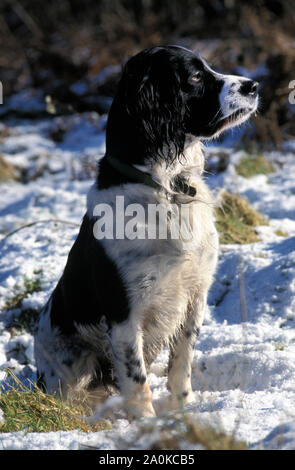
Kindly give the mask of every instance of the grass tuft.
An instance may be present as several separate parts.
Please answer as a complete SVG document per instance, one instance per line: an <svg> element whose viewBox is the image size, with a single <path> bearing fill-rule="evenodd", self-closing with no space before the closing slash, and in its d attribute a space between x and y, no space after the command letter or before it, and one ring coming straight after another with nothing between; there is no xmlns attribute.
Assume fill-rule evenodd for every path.
<svg viewBox="0 0 295 470"><path fill-rule="evenodd" d="M141 442L146 438L149 443L147 448L151 450L156 450L183 449L193 445L197 447L201 447L207 450L246 450L247 446L244 442L238 441L233 435L229 435L220 430L218 430L212 426L207 424L199 424L186 413L177 413L175 416L165 419L162 424L148 423L144 423L140 428L136 440L141 440Z"/></svg>
<svg viewBox="0 0 295 470"><path fill-rule="evenodd" d="M246 156L241 159L240 163L236 166L236 170L238 174L246 178L249 178L257 174L266 174L273 173L274 169L269 161L261 154L258 154L253 156L249 155Z"/></svg>
<svg viewBox="0 0 295 470"><path fill-rule="evenodd" d="M22 288L16 287L16 292L11 298L7 300L4 306L4 310L21 310L21 312L10 319L9 325L6 326L11 330L11 334L19 334L25 331L33 332L37 321L39 317L39 311L35 309L29 308L26 309L22 308L22 303L24 299L35 292L39 292L42 289L40 277L37 276L33 279L25 278L24 283ZM35 271L35 275L39 275L42 271Z"/></svg>
<svg viewBox="0 0 295 470"><path fill-rule="evenodd" d="M25 298L32 293L41 291L41 282L39 277L37 277L33 279L24 278L24 286L22 289L18 287L16 288L16 292L11 298L6 301L4 308L6 310L19 309L21 308L23 299ZM35 272L35 274L39 274L39 272Z"/></svg>
<svg viewBox="0 0 295 470"><path fill-rule="evenodd" d="M5 160L3 156L0 153L0 182L4 182L9 180L16 179L16 172L13 166Z"/></svg>
<svg viewBox="0 0 295 470"><path fill-rule="evenodd" d="M4 421L0 423L0 432L15 432L25 430L28 432L41 432L62 431L79 430L83 432L90 432L110 429L110 425L105 419L91 427L80 418L91 411L83 404L72 404L71 402L62 400L57 396L45 394L36 385L32 384L32 389L23 385L13 373L9 371L15 385L11 385L8 390L0 390L0 408L3 412L4 416Z"/></svg>
<svg viewBox="0 0 295 470"><path fill-rule="evenodd" d="M200 443L206 450L247 450L247 447L245 443L237 440L233 435L229 435L210 426L199 425L195 422L186 416L185 421L186 428L185 437L191 444Z"/></svg>
<svg viewBox="0 0 295 470"><path fill-rule="evenodd" d="M286 238L289 236L289 233L281 230L279 229L275 231L275 233L276 235L281 237Z"/></svg>
<svg viewBox="0 0 295 470"><path fill-rule="evenodd" d="M254 210L246 199L242 198L237 195L233 195L227 192L223 192L220 207L216 209L215 213L216 219L216 226L220 236L220 244L246 244L259 241L259 240L255 231L255 227L261 225L267 225L268 223L266 218Z"/></svg>

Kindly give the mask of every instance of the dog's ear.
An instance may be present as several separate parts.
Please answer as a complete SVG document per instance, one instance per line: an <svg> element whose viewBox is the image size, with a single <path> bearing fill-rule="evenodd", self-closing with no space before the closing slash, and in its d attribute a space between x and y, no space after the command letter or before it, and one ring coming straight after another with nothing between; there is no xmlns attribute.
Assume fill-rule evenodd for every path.
<svg viewBox="0 0 295 470"><path fill-rule="evenodd" d="M158 54L151 57L143 55L135 61L130 60L125 67L122 78L121 85L124 89L124 98L127 112L132 119L138 131L144 140L147 152L145 155L156 160L163 159L168 163L183 153L185 138L183 118L184 120L185 107L180 85L180 78L173 63L169 62L168 57Z"/></svg>

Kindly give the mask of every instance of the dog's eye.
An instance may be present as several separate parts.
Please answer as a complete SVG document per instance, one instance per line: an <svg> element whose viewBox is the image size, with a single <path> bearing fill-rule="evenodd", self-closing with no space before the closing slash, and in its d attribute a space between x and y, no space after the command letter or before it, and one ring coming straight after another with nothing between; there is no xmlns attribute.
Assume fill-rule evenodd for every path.
<svg viewBox="0 0 295 470"><path fill-rule="evenodd" d="M199 71L197 72L191 77L192 81L196 82L200 81L201 77L202 77L202 73Z"/></svg>

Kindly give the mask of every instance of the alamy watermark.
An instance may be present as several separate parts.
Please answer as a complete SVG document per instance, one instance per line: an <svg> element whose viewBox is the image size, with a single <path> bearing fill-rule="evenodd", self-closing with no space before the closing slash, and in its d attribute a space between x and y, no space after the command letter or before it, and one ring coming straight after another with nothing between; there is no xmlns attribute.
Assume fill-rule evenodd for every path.
<svg viewBox="0 0 295 470"><path fill-rule="evenodd" d="M3 85L1 81L0 82L0 104L3 104Z"/></svg>
<svg viewBox="0 0 295 470"><path fill-rule="evenodd" d="M190 242L193 240L194 224L194 209L191 204L181 204L171 203L167 205L163 203L142 205L137 203L129 204L125 206L124 196L116 196L115 204L100 203L95 206L93 210L93 216L97 219L94 224L93 231L94 237L99 240L105 239L154 240L181 240L184 242Z"/></svg>
<svg viewBox="0 0 295 470"><path fill-rule="evenodd" d="M289 94L289 100L290 104L295 104L295 80L291 80L293 81L290 81L289 86L289 90L291 87L292 91Z"/></svg>

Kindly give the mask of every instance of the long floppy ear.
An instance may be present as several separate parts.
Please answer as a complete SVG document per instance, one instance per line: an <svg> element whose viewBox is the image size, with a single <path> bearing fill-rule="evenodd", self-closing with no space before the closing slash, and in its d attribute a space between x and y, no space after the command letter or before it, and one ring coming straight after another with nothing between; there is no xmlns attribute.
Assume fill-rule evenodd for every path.
<svg viewBox="0 0 295 470"><path fill-rule="evenodd" d="M155 160L164 160L169 163L183 153L185 140L185 134L183 130L183 121L185 110L182 93L180 87L180 78L174 66L166 55L159 52L151 56L147 54L141 54L128 62L124 70L121 82L124 90L126 109L129 115L145 143L146 156Z"/></svg>

